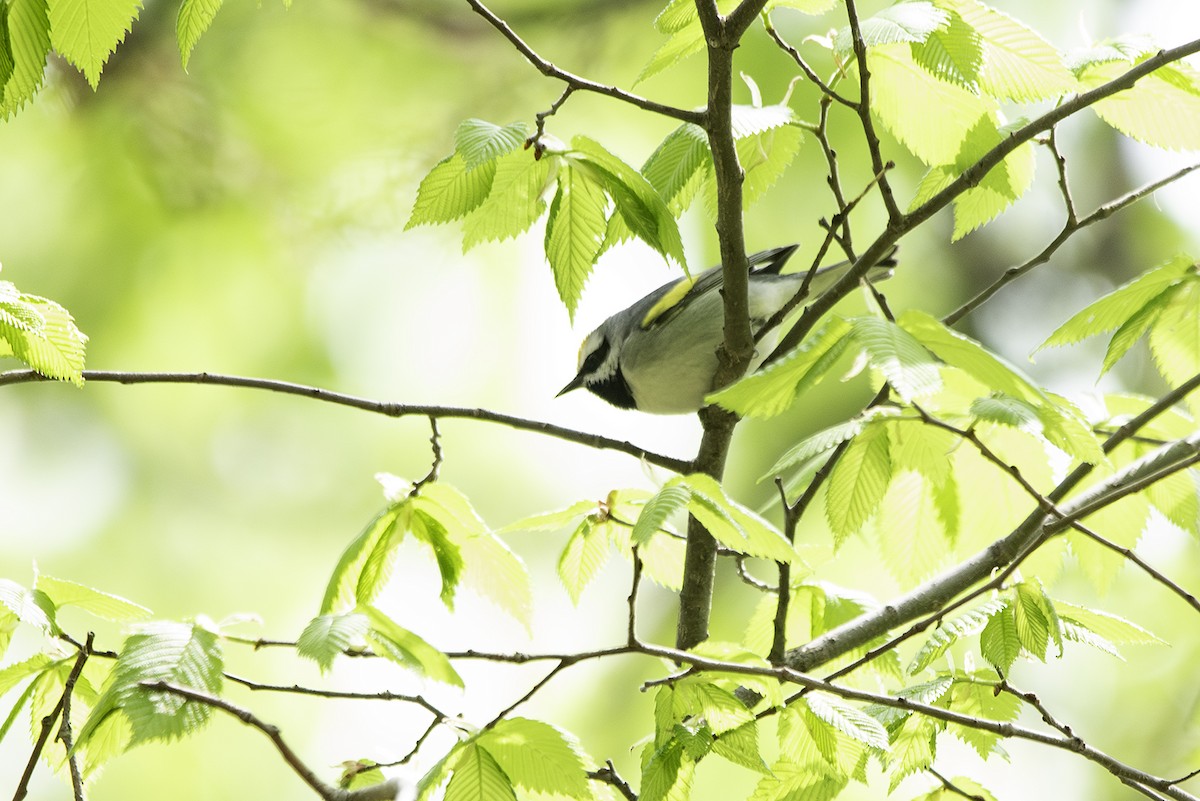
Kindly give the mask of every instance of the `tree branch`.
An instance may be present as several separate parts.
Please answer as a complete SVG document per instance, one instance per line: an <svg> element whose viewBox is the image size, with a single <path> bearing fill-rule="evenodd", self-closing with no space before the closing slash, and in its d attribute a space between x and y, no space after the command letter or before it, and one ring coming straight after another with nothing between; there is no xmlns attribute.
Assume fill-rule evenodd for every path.
<svg viewBox="0 0 1200 801"><path fill-rule="evenodd" d="M566 83L571 89L592 92L619 100L644 110L702 126L705 115L703 111L691 111L647 99L612 86L597 83L561 69L539 55L502 19L495 14L479 0L466 0L468 5L506 38L528 62L544 75Z"/></svg>
<svg viewBox="0 0 1200 801"><path fill-rule="evenodd" d="M211 373L135 372L85 370L82 374L85 381L127 384L198 384L248 388L299 396L395 418L419 416L435 419L471 419L544 435L593 448L619 451L677 473L689 472L691 465L688 461L647 451L632 443L546 423L478 408L392 403L340 393L317 387L276 380ZM57 383L31 370L12 370L0 373L0 386L28 383Z"/></svg>

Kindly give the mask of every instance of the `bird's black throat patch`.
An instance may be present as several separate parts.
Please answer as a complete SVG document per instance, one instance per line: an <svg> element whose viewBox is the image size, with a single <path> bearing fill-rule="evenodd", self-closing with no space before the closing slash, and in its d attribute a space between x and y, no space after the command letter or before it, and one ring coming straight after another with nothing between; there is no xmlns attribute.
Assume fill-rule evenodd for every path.
<svg viewBox="0 0 1200 801"><path fill-rule="evenodd" d="M586 389L618 408L627 409L635 408L636 403L631 391L619 367L613 374L602 380L592 383L586 384Z"/></svg>

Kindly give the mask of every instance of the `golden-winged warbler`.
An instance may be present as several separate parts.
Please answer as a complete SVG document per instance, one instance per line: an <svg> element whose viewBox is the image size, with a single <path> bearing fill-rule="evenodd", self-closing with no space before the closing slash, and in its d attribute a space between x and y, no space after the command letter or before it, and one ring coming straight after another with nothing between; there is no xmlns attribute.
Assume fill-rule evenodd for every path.
<svg viewBox="0 0 1200 801"><path fill-rule="evenodd" d="M561 395L582 387L619 408L662 414L697 412L710 390L717 365L716 350L723 338L722 269L719 264L691 278L684 277L667 283L610 317L586 337L580 349L577 376L557 394ZM807 271L781 275L781 269L799 246L794 244L749 255L751 269L748 293L752 328L756 332L803 287ZM835 283L851 263L844 262L816 271L808 288L809 295L817 296ZM872 281L889 278L895 262L890 255L867 275ZM770 350L761 342L750 369L754 369Z"/></svg>

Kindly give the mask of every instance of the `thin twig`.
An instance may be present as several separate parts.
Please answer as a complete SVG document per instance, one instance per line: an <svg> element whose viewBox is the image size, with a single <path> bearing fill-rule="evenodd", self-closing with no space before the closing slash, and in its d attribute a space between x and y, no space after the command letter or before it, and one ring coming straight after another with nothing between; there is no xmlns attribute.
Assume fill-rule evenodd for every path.
<svg viewBox="0 0 1200 801"><path fill-rule="evenodd" d="M54 707L42 720L41 727L32 752L16 788L12 801L22 801L28 793L28 785L46 744L49 739L50 733L63 708L65 696L62 696Z"/></svg>
<svg viewBox="0 0 1200 801"><path fill-rule="evenodd" d="M508 40L529 63L545 76L564 82L573 89L592 92L616 99L642 109L686 122L703 125L705 117L704 112L681 109L670 105L661 103L627 92L616 87L597 83L561 69L539 55L504 21L478 0L466 0L467 4Z"/></svg>
<svg viewBox="0 0 1200 801"><path fill-rule="evenodd" d="M62 743L66 753L75 801L83 801L84 797L82 776L74 748L72 731L70 719L72 694L91 651L95 636L93 632L88 632L84 646L80 649L75 662L65 682L61 702L61 711L60 726L56 739Z"/></svg>
<svg viewBox="0 0 1200 801"><path fill-rule="evenodd" d="M526 147L533 145L535 159L540 159L544 151L542 140L545 133L545 123L547 118L555 114L575 90L574 86L568 84L560 96L546 111L538 112L535 116L536 124L535 133L526 142Z"/></svg>
<svg viewBox="0 0 1200 801"><path fill-rule="evenodd" d="M943 786L947 790L972 801L987 801L983 797L965 790L959 787L932 767L928 767L924 770L938 780Z"/></svg>
<svg viewBox="0 0 1200 801"><path fill-rule="evenodd" d="M1049 131L1046 144L1052 155L1056 168L1060 193L1063 199L1066 216L1066 226L1074 228L1078 223L1078 217L1068 177L1066 159L1059 149L1057 142L1057 127L1052 127Z"/></svg>
<svg viewBox="0 0 1200 801"><path fill-rule="evenodd" d="M420 696L400 694L389 691L382 691L374 693L329 690L295 685L278 685L261 683L230 673L223 673L225 679L254 691L304 695L332 699L383 701L395 701L411 703L420 706L440 720L450 717Z"/></svg>
<svg viewBox="0 0 1200 801"><path fill-rule="evenodd" d="M469 419L494 423L515 429L537 433L597 449L615 450L678 473L687 472L690 466L688 461L650 452L631 443L484 409L446 406L391 403L336 392L317 387L278 380L210 373L136 372L85 370L81 373L85 381L127 384L189 384L214 385L255 389L299 396L396 418L408 416L419 416L441 419ZM0 386L28 383L54 383L50 380L31 370L20 369L0 373Z"/></svg>
<svg viewBox="0 0 1200 801"><path fill-rule="evenodd" d="M1195 610L1200 612L1200 600L1152 566L1131 549L1113 542L1097 532L1079 522L1074 522L1071 527L1101 546L1115 552L1134 564L1156 581L1180 597Z"/></svg>
<svg viewBox="0 0 1200 801"><path fill-rule="evenodd" d="M787 561L777 562L778 576L778 591L776 595L776 609L774 619L772 646L768 658L769 663L777 665L783 663L787 647L787 623L791 593L791 563ZM788 502L787 493L782 478L776 477L775 481L784 515L784 535L794 550L796 529L799 518L797 510L798 504L794 505Z"/></svg>
<svg viewBox="0 0 1200 801"><path fill-rule="evenodd" d="M444 456L440 442L440 436L436 416L430 415L429 420L431 428L431 435L430 440L433 459L431 467L427 475L415 483L409 493L409 498L415 497L425 485L438 480L439 475Z"/></svg>
<svg viewBox="0 0 1200 801"><path fill-rule="evenodd" d="M1095 223L1102 221L1162 188L1200 169L1200 162L1188 166L1160 179L1144 185L1100 206L1090 214L1072 222L1068 210L1068 220L1057 236L1035 256L1020 265L1008 269L993 283L955 310L941 320L947 325L954 325L963 317L983 304L1008 284L1037 267L1049 261L1053 254L1077 232Z"/></svg>
<svg viewBox="0 0 1200 801"><path fill-rule="evenodd" d="M858 113L862 129L866 140L874 174L880 176L879 183L880 192L891 223L895 223L903 216L896 202L890 185L885 176L885 161L882 156L880 140L875 130L870 105L870 74L867 62L867 47L863 38L855 0L846 0L846 10L859 77L859 99L855 107Z"/></svg>
<svg viewBox="0 0 1200 801"><path fill-rule="evenodd" d="M784 40L772 23L769 13L764 17L764 28L773 41L793 59L809 81L819 88L824 97L828 97L846 107L853 109L857 109L857 104L834 90L832 86L823 81L806 61L802 57L797 48Z"/></svg>
<svg viewBox="0 0 1200 801"><path fill-rule="evenodd" d="M637 601L643 565L640 556L637 546L632 547L632 572L630 592L628 598L627 645L634 648L638 642L636 634L636 619Z"/></svg>
<svg viewBox="0 0 1200 801"><path fill-rule="evenodd" d="M325 801L378 801L395 798L401 788L395 779L355 791L341 790L322 781L311 768L306 765L284 740L278 727L264 721L248 710L216 696L193 688L176 685L165 681L148 681L140 684L146 690L164 692L220 710L263 733L273 744L286 764L311 788Z"/></svg>
<svg viewBox="0 0 1200 801"><path fill-rule="evenodd" d="M597 781L603 782L612 786L628 801L637 801L638 797L628 783L618 774L612 761L607 760L604 767L588 773L588 778Z"/></svg>

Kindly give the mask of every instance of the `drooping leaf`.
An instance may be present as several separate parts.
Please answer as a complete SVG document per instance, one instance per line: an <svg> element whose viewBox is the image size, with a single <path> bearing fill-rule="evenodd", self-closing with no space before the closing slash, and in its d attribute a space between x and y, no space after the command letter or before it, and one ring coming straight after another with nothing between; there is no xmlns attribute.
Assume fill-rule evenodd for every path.
<svg viewBox="0 0 1200 801"><path fill-rule="evenodd" d="M805 697L809 710L822 720L843 733L871 748L886 752L889 748L888 734L879 721L864 712L835 696L824 692L812 692Z"/></svg>
<svg viewBox="0 0 1200 801"><path fill-rule="evenodd" d="M578 603L583 591L591 582L607 560L609 552L608 526L598 525L591 517L583 519L568 540L559 559L557 569L559 577L571 598L573 603Z"/></svg>
<svg viewBox="0 0 1200 801"><path fill-rule="evenodd" d="M463 687L463 681L445 655L414 633L402 627L386 614L374 607L365 605L358 608L370 625L366 638L376 652L396 663L434 680L456 687Z"/></svg>
<svg viewBox="0 0 1200 801"><path fill-rule="evenodd" d="M46 298L19 292L10 282L0 282L0 356L14 356L44 376L60 380L69 380L81 387L83 383L82 374L87 337L76 326L71 314L59 304Z"/></svg>
<svg viewBox="0 0 1200 801"><path fill-rule="evenodd" d="M1021 653L1022 641L1018 629L1013 607L1009 603L990 618L980 634L980 648L982 656L1006 674L1010 671L1012 665Z"/></svg>
<svg viewBox="0 0 1200 801"><path fill-rule="evenodd" d="M485 200L469 213L464 222L463 249L467 250L484 241L500 241L512 238L528 230L546 210L547 204L544 195L550 179L552 158L535 159L532 151L517 149L494 160L495 172L490 192Z"/></svg>
<svg viewBox="0 0 1200 801"><path fill-rule="evenodd" d="M405 226L405 230L421 225L450 222L465 217L483 204L491 192L496 172L496 162L483 162L474 169L469 169L465 158L457 152L440 161L421 181L410 217Z"/></svg>
<svg viewBox="0 0 1200 801"><path fill-rule="evenodd" d="M108 58L128 33L141 7L141 0L48 0L51 40L56 51L82 72L93 89L97 87L101 71Z"/></svg>
<svg viewBox="0 0 1200 801"><path fill-rule="evenodd" d="M672 515L686 507L690 498L690 494L686 486L679 483L669 482L645 503L631 533L632 541L637 545L643 544L659 531L667 519Z"/></svg>
<svg viewBox="0 0 1200 801"><path fill-rule="evenodd" d="M605 238L607 226L607 200L603 187L584 171L565 165L558 172L557 191L551 204L546 226L545 249L560 297L572 319L585 283L590 275Z"/></svg>
<svg viewBox="0 0 1200 801"><path fill-rule="evenodd" d="M890 442L887 430L882 424L866 428L852 440L836 464L830 476L825 505L826 517L834 534L836 544L841 544L850 535L857 532L876 513L892 478L892 466L890 456Z"/></svg>
<svg viewBox="0 0 1200 801"><path fill-rule="evenodd" d="M698 178L704 171L707 164L711 168L711 158L706 135L702 128L690 123L685 123L671 132L645 162L641 171L645 178L658 192L674 213L678 214L689 204L699 184Z"/></svg>
<svg viewBox="0 0 1200 801"><path fill-rule="evenodd" d="M186 72L191 54L197 42L211 24L216 14L222 6L224 0L183 0L176 19L176 36L181 57L182 67Z"/></svg>
<svg viewBox="0 0 1200 801"><path fill-rule="evenodd" d="M909 674L916 674L930 666L952 646L964 638L982 631L992 617L1006 607L1006 602L993 599L970 611L941 625L920 648L908 668Z"/></svg>
<svg viewBox="0 0 1200 801"><path fill-rule="evenodd" d="M444 801L517 801L511 781L488 750L473 742L469 742L462 747L454 764L453 772L445 790Z"/></svg>
<svg viewBox="0 0 1200 801"><path fill-rule="evenodd" d="M301 656L316 661L324 673L329 670L335 657L355 647L361 647L369 627L369 622L365 615L357 613L323 614L310 621L300 635L297 642L297 653Z"/></svg>
<svg viewBox="0 0 1200 801"><path fill-rule="evenodd" d="M9 117L30 100L42 84L50 46L50 24L46 0L11 0L8 4L7 24L8 40L13 63L11 73L3 86L3 92L0 96L0 116Z"/></svg>

